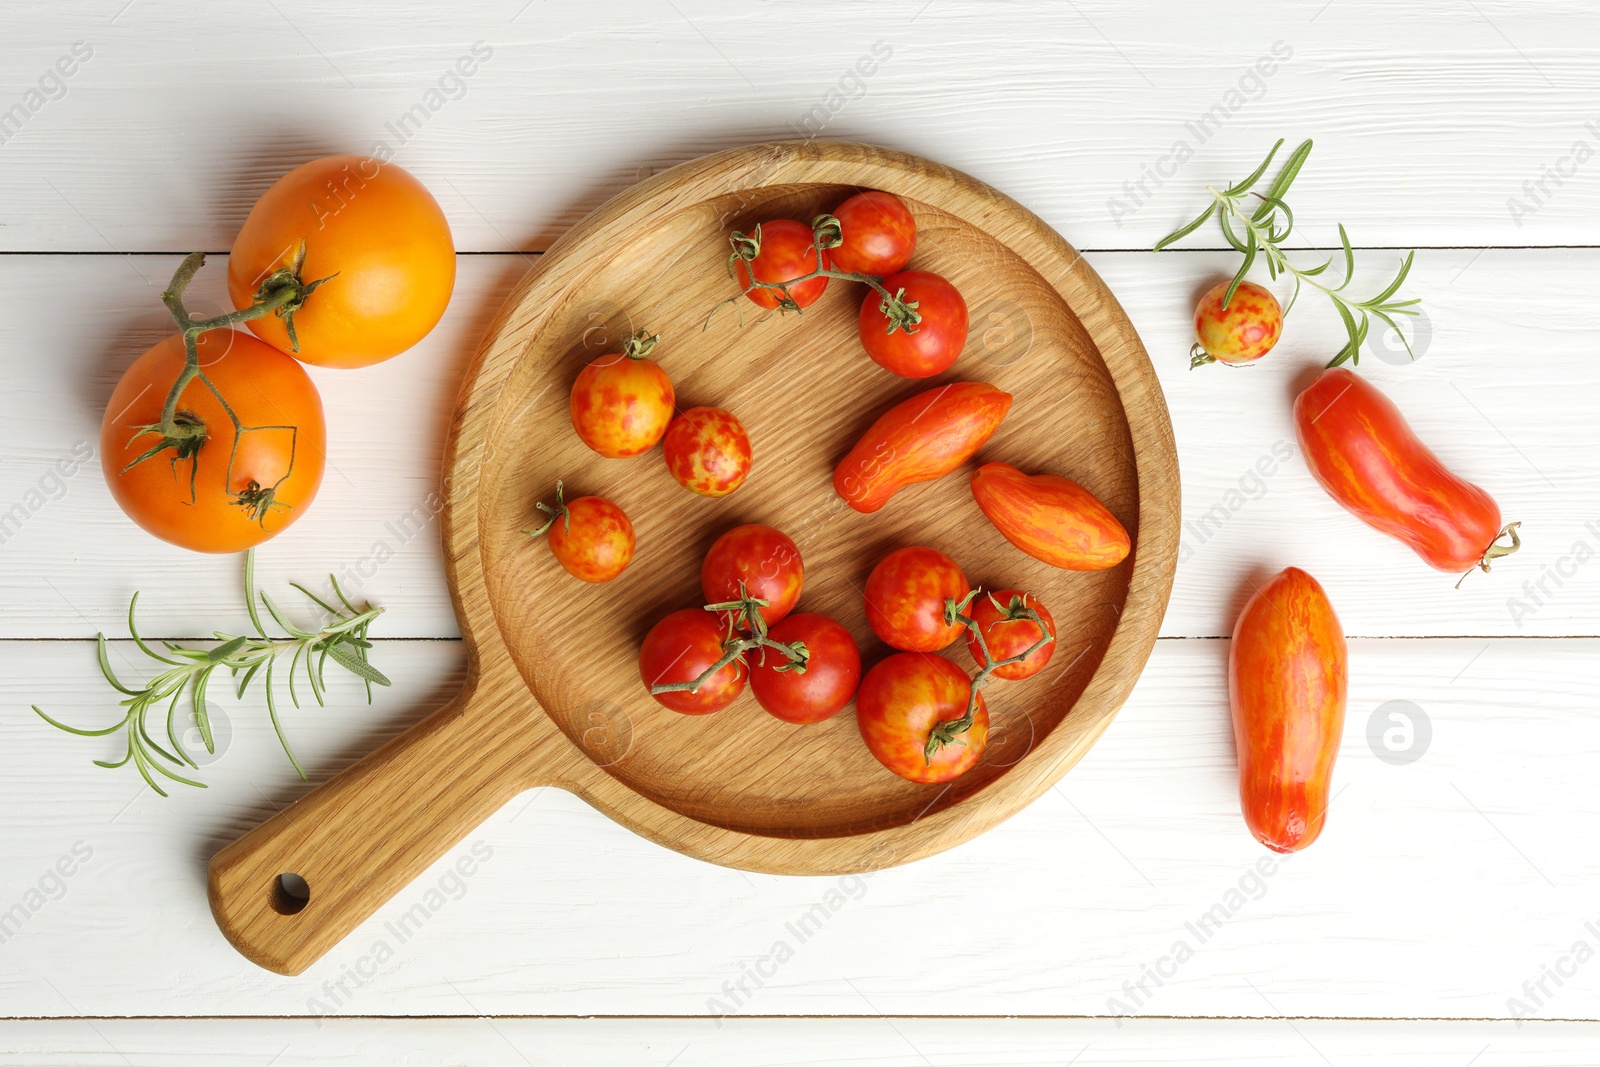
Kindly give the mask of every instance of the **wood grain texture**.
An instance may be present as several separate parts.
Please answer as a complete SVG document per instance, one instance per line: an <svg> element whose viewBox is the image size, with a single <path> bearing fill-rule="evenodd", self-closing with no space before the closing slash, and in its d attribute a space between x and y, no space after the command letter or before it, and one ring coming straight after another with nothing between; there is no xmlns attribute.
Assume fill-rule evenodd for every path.
<svg viewBox="0 0 1600 1067"><path fill-rule="evenodd" d="M535 785L559 785L658 843L712 862L781 874L874 871L947 849L999 823L1051 787L1099 737L1132 687L1157 635L1177 552L1177 465L1166 407L1137 335L1103 283L1064 240L998 191L922 158L845 142L779 142L714 155L650 179L585 219L544 256L506 303L466 380L447 452L444 524L450 583L474 665L461 698L216 856L207 891L221 929L248 959L285 974L301 972L514 794ZM991 747L974 770L938 788L909 785L874 763L846 716L802 733L749 714L753 697L716 718L680 717L659 707L637 682L637 643L651 622L672 607L699 603L698 558L721 530L754 517L792 532L810 562L804 606L839 617L874 658L858 591L866 573L890 546L924 542L954 553L975 582L1030 589L1051 605L1073 657L1043 686L1007 701L996 731L1021 743ZM800 322L725 315L709 329L703 317L728 288L716 276L727 232L773 216L812 217L862 187L901 195L919 216L919 266L944 271L976 307L1005 299L1034 324L1032 357L999 366L980 350L952 369L952 378L988 380L1016 395L1017 416L992 437L984 454L1070 475L1098 494L1134 537L1134 551L1120 567L1091 574L1064 572L1024 558L981 520L960 477L903 491L890 518L854 516L835 498L830 471L843 447L886 405L933 383L906 383L862 359L851 323L860 296L839 285ZM616 308L642 327L677 338L655 353L671 367L682 403L700 397L745 412L762 464L738 493L711 504L676 487L648 456L621 463L596 457L570 432L565 395L579 367L599 353L586 349L591 307ZM580 589L526 533L537 501L561 478L575 491L603 493L632 513L644 551L620 579ZM311 887L310 903L290 908L272 889L281 872L298 873ZM617 722L626 722L632 741L617 755L611 741Z"/></svg>

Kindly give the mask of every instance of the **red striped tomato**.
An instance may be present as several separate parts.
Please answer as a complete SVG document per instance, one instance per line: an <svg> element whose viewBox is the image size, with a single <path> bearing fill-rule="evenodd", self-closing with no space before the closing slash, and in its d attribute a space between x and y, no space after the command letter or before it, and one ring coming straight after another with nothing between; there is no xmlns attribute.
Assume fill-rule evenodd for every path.
<svg viewBox="0 0 1600 1067"><path fill-rule="evenodd" d="M1027 554L1059 568L1081 571L1101 570L1117 565L1129 554L1131 543L1126 530L1095 496L1079 484L1064 477L1047 474L1029 476L1007 464L995 462L983 465L973 474L971 489L980 509L1009 541Z"/></svg>

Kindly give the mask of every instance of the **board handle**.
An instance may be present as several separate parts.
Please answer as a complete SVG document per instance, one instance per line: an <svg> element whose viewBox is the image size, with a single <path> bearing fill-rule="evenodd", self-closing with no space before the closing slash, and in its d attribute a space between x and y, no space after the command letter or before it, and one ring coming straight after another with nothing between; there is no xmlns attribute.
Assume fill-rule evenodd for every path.
<svg viewBox="0 0 1600 1067"><path fill-rule="evenodd" d="M529 746L510 740L529 735L528 716L544 717L534 700L487 703L474 670L456 699L218 852L209 863L207 885L211 910L224 936L246 957L264 968L290 976L304 971L528 784ZM485 736L505 741L484 745Z"/></svg>

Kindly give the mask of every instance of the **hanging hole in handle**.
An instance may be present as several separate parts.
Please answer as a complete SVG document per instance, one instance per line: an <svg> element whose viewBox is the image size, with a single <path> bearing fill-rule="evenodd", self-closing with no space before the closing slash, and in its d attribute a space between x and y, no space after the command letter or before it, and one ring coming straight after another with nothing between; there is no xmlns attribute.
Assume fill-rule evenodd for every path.
<svg viewBox="0 0 1600 1067"><path fill-rule="evenodd" d="M310 901L311 889L303 877L295 873L285 872L273 879L270 902L274 911L281 915L289 916L297 914L305 908Z"/></svg>

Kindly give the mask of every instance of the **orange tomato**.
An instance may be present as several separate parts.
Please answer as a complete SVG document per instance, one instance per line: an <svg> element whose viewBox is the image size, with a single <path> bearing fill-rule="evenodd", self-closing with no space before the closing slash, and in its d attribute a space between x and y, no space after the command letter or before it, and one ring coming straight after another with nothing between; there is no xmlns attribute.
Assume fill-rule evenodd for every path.
<svg viewBox="0 0 1600 1067"><path fill-rule="evenodd" d="M978 626L983 638L981 645L975 632L968 631L966 641L969 652L980 669L985 664L983 652L985 647L994 661L998 662L1024 655L1048 633L1052 639L1019 662L995 668L992 676L1008 680L1021 680L1035 675L1047 665L1055 651L1057 630L1052 615L1038 599L1021 590L981 591L968 608L968 615ZM1030 609L1038 614L1040 622L1011 614L1013 606Z"/></svg>
<svg viewBox="0 0 1600 1067"><path fill-rule="evenodd" d="M104 475L115 499L129 517L153 535L185 548L207 552L237 552L269 540L302 515L320 487L325 463L325 423L319 395L303 368L284 353L246 334L217 329L198 338L198 354L203 373L225 398L247 431L238 436L218 398L201 380L191 381L180 398L177 415L203 423L206 439L192 458L176 459L170 450L127 466L160 440L141 429L159 423L166 397L185 365L184 345L177 334L154 345L127 368L111 397L102 422L101 452Z"/></svg>
<svg viewBox="0 0 1600 1067"><path fill-rule="evenodd" d="M905 651L930 652L948 647L966 630L963 622L946 622L946 600L962 601L973 588L957 563L945 553L923 546L905 546L886 555L870 572L864 590L867 621L876 634L889 646Z"/></svg>
<svg viewBox="0 0 1600 1067"><path fill-rule="evenodd" d="M888 410L870 427L835 469L834 489L856 512L876 513L901 488L947 475L972 456L992 435L1011 408L1012 396L986 383L956 382L920 392Z"/></svg>
<svg viewBox="0 0 1600 1067"><path fill-rule="evenodd" d="M292 315L299 348L293 352L284 317L274 314L248 322L248 328L262 339L310 364L349 368L379 363L414 346L438 323L451 297L455 276L455 252L447 220L435 199L417 179L396 165L354 155L328 157L301 165L279 179L255 204L234 243L228 264L229 293L236 309L251 306L264 279L282 267L293 269L304 284L326 279Z"/></svg>
<svg viewBox="0 0 1600 1067"><path fill-rule="evenodd" d="M558 481L555 508L541 503L537 507L548 516L548 522L538 530L527 532L532 536L546 535L552 553L560 565L571 575L588 583L602 583L614 579L626 569L634 555L635 533L629 518L619 506L609 500L596 496L583 496L569 501L563 500L563 485Z"/></svg>
<svg viewBox="0 0 1600 1067"><path fill-rule="evenodd" d="M702 591L708 603L727 603L739 599L741 584L747 595L768 602L759 612L768 626L775 625L792 611L800 598L805 576L803 560L795 542L780 530L761 524L743 524L727 531L716 540L706 554L701 571Z"/></svg>
<svg viewBox="0 0 1600 1067"><path fill-rule="evenodd" d="M570 394L569 413L575 431L588 447L606 458L625 458L640 455L654 447L666 433L676 405L675 389L667 373L653 360L646 358L659 339L642 330L624 344L622 352L599 356L580 371Z"/></svg>
<svg viewBox="0 0 1600 1067"><path fill-rule="evenodd" d="M1251 282L1241 282L1225 309L1222 304L1230 283L1224 282L1213 287L1201 299L1195 313L1195 343L1191 358L1191 368L1213 362L1239 365L1259 359L1273 348L1281 335L1283 320L1282 310L1275 296L1262 286Z"/></svg>
<svg viewBox="0 0 1600 1067"><path fill-rule="evenodd" d="M1238 617L1230 647L1229 688L1239 765L1241 804L1248 828L1260 842L1276 852L1298 851L1310 845L1322 832L1331 795L1331 777L1342 734L1347 694L1347 647L1341 625L1322 587L1308 573L1290 566L1256 591Z"/></svg>
<svg viewBox="0 0 1600 1067"><path fill-rule="evenodd" d="M936 725L963 717L971 694L971 683L966 673L949 660L937 655L901 651L877 663L862 680L856 695L858 728L869 750L887 769L914 783L938 783L948 781L966 772L981 758L988 739L990 719L983 695L979 693L971 726L951 743L938 746L930 756L925 749Z"/></svg>
<svg viewBox="0 0 1600 1067"><path fill-rule="evenodd" d="M1102 570L1116 565L1128 556L1131 545L1127 531L1093 494L1079 484L1064 477L1046 474L1030 476L1007 464L994 462L982 465L972 476L971 489L982 512L1009 541L1027 554L1059 568L1080 571Z"/></svg>
<svg viewBox="0 0 1600 1067"><path fill-rule="evenodd" d="M668 470L679 484L692 491L710 497L726 496L742 485L750 470L752 455L750 440L741 422L727 410L708 407L696 407L687 410L672 421L663 440L663 454Z"/></svg>

